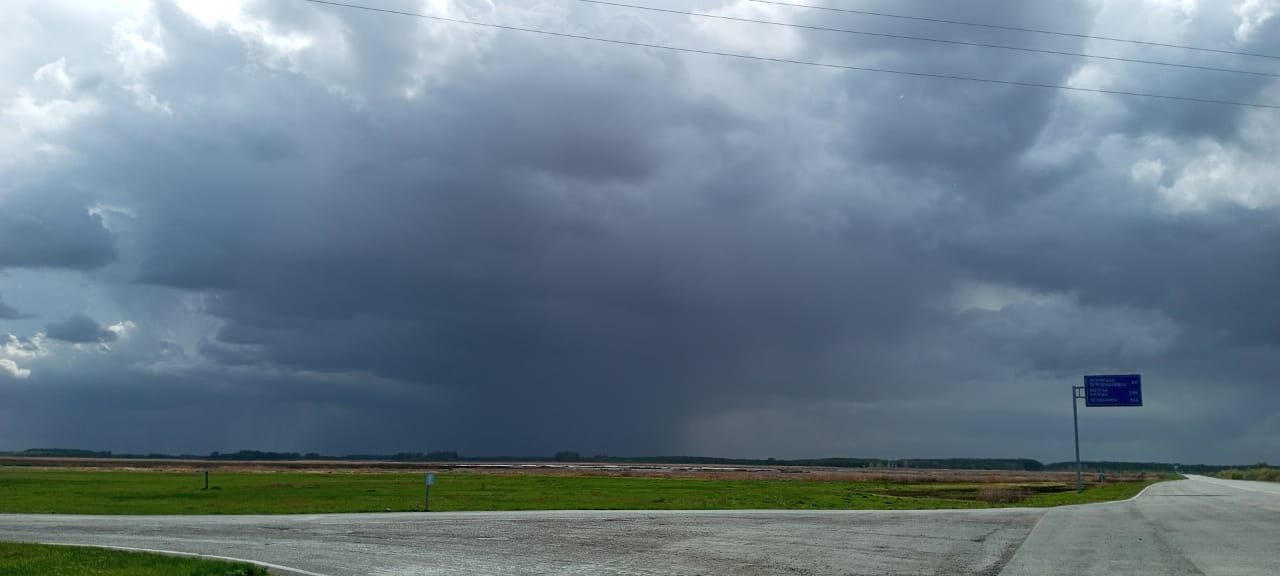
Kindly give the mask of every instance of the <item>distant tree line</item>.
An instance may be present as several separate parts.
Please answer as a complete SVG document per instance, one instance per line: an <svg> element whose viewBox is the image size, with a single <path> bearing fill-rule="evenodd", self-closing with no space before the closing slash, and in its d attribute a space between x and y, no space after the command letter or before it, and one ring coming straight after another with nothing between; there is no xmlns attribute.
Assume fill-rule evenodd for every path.
<svg viewBox="0 0 1280 576"><path fill-rule="evenodd" d="M36 457L86 458L110 458L114 457L110 451L95 451L75 449L41 448L39 449L30 449L19 452L0 452L0 455L11 456Z"/></svg>
<svg viewBox="0 0 1280 576"><path fill-rule="evenodd" d="M1089 472L1183 472L1197 474L1212 474L1225 469L1232 468L1232 466L1218 465L1193 464L1189 465L1155 462L1092 461L1082 461L1081 466L1084 471ZM1045 466L1045 470L1058 471L1074 471L1077 464L1073 461L1051 463Z"/></svg>
<svg viewBox="0 0 1280 576"><path fill-rule="evenodd" d="M206 455L178 454L115 454L111 452L74 449L43 448L11 452L0 452L0 456L84 458L185 459L240 461L286 461L295 460L433 462L587 462L630 464L716 465L723 466L793 466L859 468L921 468L975 470L1040 471L1068 471L1076 469L1074 461L1045 464L1033 459L954 458L932 459L821 458L817 459L757 459L690 456L616 456L604 455L584 456L574 451L559 451L550 456L464 456L455 451L403 452L391 454L356 454L332 456L312 452L308 453L243 450L232 452L212 452ZM1210 465L1198 464L1191 465L1150 462L1082 461L1082 469L1092 472L1166 472L1177 471L1200 474L1213 474L1229 469L1251 468L1247 466Z"/></svg>

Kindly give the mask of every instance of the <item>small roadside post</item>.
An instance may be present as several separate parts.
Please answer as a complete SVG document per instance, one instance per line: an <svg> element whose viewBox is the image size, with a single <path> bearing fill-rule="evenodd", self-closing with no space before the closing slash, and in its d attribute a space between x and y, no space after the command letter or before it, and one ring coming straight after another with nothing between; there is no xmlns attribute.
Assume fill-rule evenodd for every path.
<svg viewBox="0 0 1280 576"><path fill-rule="evenodd" d="M204 478L204 485L203 490L207 491L209 488L209 471L210 470L206 469L203 474Z"/></svg>
<svg viewBox="0 0 1280 576"><path fill-rule="evenodd" d="M425 473L425 484L424 507L424 512L429 512L429 502L430 488L435 482L435 473Z"/></svg>
<svg viewBox="0 0 1280 576"><path fill-rule="evenodd" d="M1143 406L1140 374L1126 374L1122 375L1084 375L1084 386L1072 386L1073 406L1073 424L1075 436L1076 475L1078 494L1083 492L1082 471L1079 447L1078 418L1077 401L1081 398L1086 399L1086 407L1139 407Z"/></svg>

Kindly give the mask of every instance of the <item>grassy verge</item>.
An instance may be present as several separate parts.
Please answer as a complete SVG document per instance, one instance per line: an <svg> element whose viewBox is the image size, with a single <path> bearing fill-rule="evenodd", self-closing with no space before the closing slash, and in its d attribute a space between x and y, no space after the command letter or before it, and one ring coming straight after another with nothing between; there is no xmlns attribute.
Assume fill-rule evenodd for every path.
<svg viewBox="0 0 1280 576"><path fill-rule="evenodd" d="M945 498L976 503L975 507L1046 507L1123 500L1134 497L1144 489L1154 483L1175 478L1164 476L1147 480L1087 484L1082 492L1077 493L1073 483L1050 482L939 484L883 484L867 488L877 492L908 497Z"/></svg>
<svg viewBox="0 0 1280 576"><path fill-rule="evenodd" d="M99 576L264 576L269 573L263 568L245 563L238 563L84 547L60 546L0 542L0 576L39 576L56 575Z"/></svg>
<svg viewBox="0 0 1280 576"><path fill-rule="evenodd" d="M1257 466L1245 469L1231 469L1221 471L1215 474L1216 477L1225 479L1280 482L1280 468L1274 468L1263 465Z"/></svg>
<svg viewBox="0 0 1280 576"><path fill-rule="evenodd" d="M796 480L719 480L684 478L653 478L440 473L431 491L432 511L595 509L929 509L1013 506L1050 506L1121 499L1135 495L1153 481L1111 483L1088 487L1082 495L1062 483L1030 482L1013 484L903 483ZM27 513L134 514L221 514L415 511L423 508L423 476L414 474L282 473L214 473L209 491L204 489L201 475L188 473L58 470L0 468L0 512Z"/></svg>

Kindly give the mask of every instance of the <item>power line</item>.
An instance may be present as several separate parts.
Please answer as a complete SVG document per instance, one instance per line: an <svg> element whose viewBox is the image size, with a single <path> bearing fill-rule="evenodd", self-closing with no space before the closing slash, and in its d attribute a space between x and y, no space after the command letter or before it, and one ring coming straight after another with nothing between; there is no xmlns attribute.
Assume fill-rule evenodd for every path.
<svg viewBox="0 0 1280 576"><path fill-rule="evenodd" d="M775 63L782 63L841 70L871 72L907 76L1025 87L1115 95L1263 109L1280 110L1280 105L1148 93L1098 88L1088 88L1062 85L910 71L795 60L671 46L604 38L475 21L349 4L325 0L302 0L312 3L447 22L551 36L646 48Z"/></svg>
<svg viewBox="0 0 1280 576"><path fill-rule="evenodd" d="M760 24L793 28L906 40L1037 53L1171 67L1276 78L1280 78L1280 74L1209 66L1205 66L1071 52L996 44L874 32L763 20L644 6L600 0L575 0L580 2L617 7L738 22Z"/></svg>
<svg viewBox="0 0 1280 576"><path fill-rule="evenodd" d="M774 0L748 0L757 3L864 15L880 17L975 27L1087 39L1206 52L1280 60L1280 55L1265 54L1156 42L1075 33L1023 27L1000 25L967 21L896 14L785 2Z"/></svg>

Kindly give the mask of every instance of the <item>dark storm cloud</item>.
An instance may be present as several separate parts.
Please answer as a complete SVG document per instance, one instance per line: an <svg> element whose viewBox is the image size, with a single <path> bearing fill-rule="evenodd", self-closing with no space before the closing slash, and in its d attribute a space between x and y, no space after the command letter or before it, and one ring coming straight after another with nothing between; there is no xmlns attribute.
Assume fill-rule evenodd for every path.
<svg viewBox="0 0 1280 576"><path fill-rule="evenodd" d="M156 222L141 277L148 282L218 291L206 310L228 322L215 339L199 346L206 358L229 365L265 363L307 370L358 371L446 386L472 399L459 410L521 423L531 443L568 443L592 430L604 450L644 450L645 443L677 449L679 430L668 427L637 440L631 432L654 417L677 418L700 406L737 402L790 385L803 397L843 386L838 366L824 365L837 349L894 335L923 287L915 277L934 273L899 263L916 250L914 238L877 223L870 214L847 214L843 226L829 231L777 225L767 202L720 211L726 200L788 178L761 147L742 158L721 147L733 134L753 127L714 99L672 97L661 90L684 79L684 70L642 53L619 52L609 63L565 61L541 42L503 35L494 46L506 55L495 68L465 73L419 102L380 102L378 127L361 124L331 96L306 91L296 80L237 87L232 79L205 78L207 88L244 94L280 90L312 94L313 105L280 107L257 124L259 132L298 133L311 123L316 106L327 109L339 142L361 143L331 157L329 140L305 139L296 156L244 167L233 131L207 131L199 162L185 161L180 147L152 150L144 172L136 154L107 163L104 181L124 178L149 194L139 220ZM671 145L684 138L710 151L699 163L717 168L696 183L670 169L693 160ZM530 411L574 415L571 420L530 418ZM626 415L599 411L612 404L632 406ZM282 190L305 190L306 203ZM322 179L304 168L324 166Z"/></svg>
<svg viewBox="0 0 1280 576"><path fill-rule="evenodd" d="M994 220L991 226L977 228L956 239L957 256L983 277L1044 292L1067 292L1076 294L1084 304L1157 309L1205 336L1225 338L1241 345L1280 345L1280 333L1274 321L1280 309L1268 295L1280 281L1280 229L1273 225L1280 213L1274 209L1219 208L1211 212L1176 215L1136 214L1096 193L1079 188L1061 190L1061 196Z"/></svg>
<svg viewBox="0 0 1280 576"><path fill-rule="evenodd" d="M195 371L167 371L162 374L132 371L116 362L99 358L91 373L84 371L35 370L23 387L6 390L7 401L0 408L0 432L17 445L95 446L102 450L196 454L247 449L305 452L315 450L356 453L372 445L399 446L393 450L418 450L425 438L390 423L355 427L349 422L363 413L393 411L398 403L409 407L421 398L394 388L374 390L368 383L358 387L323 381L256 374L251 376ZM164 425L169 432L157 435L154 427ZM372 394L379 400L371 403L361 399ZM63 425L61 417L77 423L72 427ZM398 436L400 441L382 442ZM393 419L404 421L399 413Z"/></svg>
<svg viewBox="0 0 1280 576"><path fill-rule="evenodd" d="M1030 81L1041 70L1041 80L1052 80L1059 70L1080 65L1080 58L1053 54L1031 53L995 48L866 35L823 32L807 36L805 46L813 55L844 60L869 57L889 68L900 70L1010 80L1020 78ZM1085 39L878 17L867 15L810 10L789 9L784 11L799 23L823 27L957 42L978 43L1063 52L1084 52ZM927 15L932 18L991 23L1003 26L1070 31L1088 30L1095 11L1094 3L1081 0L1067 0L1030 3L1007 0L939 4L935 2L916 0L864 6L866 10L903 15ZM924 82L921 86L932 86L940 91L948 89L948 83ZM1031 98L1037 92L1033 90L1025 92Z"/></svg>
<svg viewBox="0 0 1280 576"><path fill-rule="evenodd" d="M946 384L910 369L914 361L897 350L935 321L921 304L946 297L960 262L982 278L1054 292L1076 292L1087 279L1073 276L1033 282L1034 270L1106 251L1106 241L1096 238L1047 255L1033 239L1068 228L1031 226L1049 212L987 212L1008 203L1070 193L1064 174L1031 170L1019 163L1062 96L1055 92L850 74L841 80L848 96L884 104L845 118L843 158L853 173L872 168L892 176L855 181L854 187L889 186L941 198L932 228L889 224L857 202L834 208L841 224L828 231L779 220L769 196L793 177L769 148L730 152L729 138L762 130L713 100L675 95L666 88L687 81L684 68L642 53L620 51L606 62L576 62L539 40L503 33L492 46L503 57L483 69L464 70L417 101L378 100L375 126L363 124L331 96L312 93L313 105L261 114L256 131L300 144L247 174L234 147L216 145L196 163L167 162L156 183L183 181L183 193L148 198L154 219L182 225L152 229L154 247L142 273L149 282L216 290L207 310L228 323L200 352L225 365L263 364L332 372L361 371L444 386L464 397L459 412L511 423L533 447L566 444L590 434L600 450L626 451L678 445L679 430L667 427L637 442L633 433L655 418L682 422L704 410L754 405L778 394L813 402L854 393L860 398L913 397ZM890 62L921 62L951 73L1051 83L1064 83L1076 64L1062 59L1031 63L1017 56L911 46L888 54ZM333 136L361 147L342 147L335 166L331 149L295 138L316 108L325 109ZM1032 369L1056 374L1091 357L1064 358L1053 344L1016 347L1009 355L1030 358ZM1159 293L1124 296L1097 283L1085 300L1163 309ZM293 79L236 87L234 79L206 78L208 88L269 95L279 90L307 91ZM681 135L703 145L703 166L733 165L693 180L685 169ZM990 7L1006 22L1040 24L1045 14L1017 4ZM1118 235L1131 224L1127 215L1088 215ZM1062 5L1058 19L1085 25L1089 12ZM1151 265L1150 282L1178 279L1171 266ZM328 157L323 180L294 171ZM498 427L484 445L511 445L509 427ZM214 130L205 136L214 143L242 139L237 131ZM761 184L768 188L752 202L724 204ZM351 19L357 46L366 45L362 16ZM282 189L307 189L306 206ZM970 239L971 228L1005 237Z"/></svg>
<svg viewBox="0 0 1280 576"><path fill-rule="evenodd" d="M1125 133L1135 136L1157 134L1183 138L1210 137L1220 140L1234 140L1249 118L1248 108L1235 106L1205 106L1192 103L1164 102L1156 100L1124 101L1125 112L1119 126ZM1152 69L1134 71L1127 74L1129 84L1156 94L1177 95L1234 102L1267 104L1267 89L1275 83L1265 77L1220 73L1216 73L1212 81L1203 81L1203 73Z"/></svg>
<svg viewBox="0 0 1280 576"><path fill-rule="evenodd" d="M125 356L78 359L105 382L85 400L88 377L35 364L23 402L68 407L100 430L119 430L116 446L147 444L121 422L198 422L221 442L186 435L157 450L268 449L341 452L448 449L477 453L716 451L736 455L1026 456L1065 459L1059 420L1067 389L1086 370L1142 370L1161 389L1141 426L1102 420L1099 429L1127 435L1195 413L1176 441L1203 458L1220 442L1264 446L1265 432L1200 409L1186 395L1229 359L1231 389L1250 400L1244 419L1266 421L1267 383L1279 367L1263 353L1280 346L1270 288L1278 284L1274 209L1214 203L1180 214L1166 209L1158 190L1134 184L1126 151L1160 137L1219 143L1229 152L1264 157L1242 135L1246 112L1022 88L738 62L503 33L467 33L417 20L273 1L249 4L250 14L270 19L273 33L312 35L309 46L287 56L227 25L208 30L167 2L157 3L165 55L145 82L170 114L136 107L132 91L96 91L110 112L80 123L78 178L136 214L124 270L148 292L192 295L181 314L152 314L154 358L139 335L114 344ZM1062 58L806 33L797 50L801 58L1052 84L1070 83L1083 64ZM1032 27L1089 30L1097 3L1000 1L957 4L914 2L893 10ZM115 337L85 314L48 327L48 337L86 343ZM1125 69L1120 77L1170 92L1195 89L1200 77ZM543 27L597 29L617 24L612 12L576 9ZM46 237L110 236L80 202L81 216ZM1177 457L1178 449L1154 440L1114 448L1115 458ZM1015 294L1003 301L955 305L957 290L972 284ZM1220 97L1258 98L1266 85L1253 80L1210 87ZM710 42L683 24L662 21L672 44ZM1169 155L1160 185L1172 185L1191 152ZM1033 45L1075 51L1093 48L1080 40L1039 38ZM991 42L984 31L934 27L924 32ZM44 437L74 442L76 435L46 422ZM831 14L803 14L798 21L833 26ZM920 33L905 24L878 22L875 30ZM180 323L205 314L213 319L193 329ZM172 300L134 297L131 307Z"/></svg>
<svg viewBox="0 0 1280 576"><path fill-rule="evenodd" d="M53 189L38 189L18 193L0 201L0 268L13 267L91 269L100 267L114 259L115 254L112 235L104 228L100 217L89 213L85 194Z"/></svg>
<svg viewBox="0 0 1280 576"><path fill-rule="evenodd" d="M83 314L76 313L62 321L48 324L44 333L50 338L72 343L104 343L114 341L118 334L104 328L95 320Z"/></svg>
<svg viewBox="0 0 1280 576"><path fill-rule="evenodd" d="M915 188L943 188L943 201L954 205L972 202L981 209L994 208L1040 194L1064 175L1021 165L1018 160L1033 145L1063 95L1059 91L1003 85L859 72L850 72L838 83L845 100L858 103L843 120L847 127L838 140L844 156L861 169L875 168L912 177ZM911 72L1054 85L1065 84L1082 63L1076 58L976 47L832 33L816 33L808 37L804 47L813 60L861 65ZM866 8L897 14L927 14L937 18L997 23L1001 25L1071 30L1088 30L1093 8L1085 1L1033 2L1002 1L951 3L910 2ZM991 43L1070 52L1085 52L1083 39L1035 35L827 12L798 10L790 13L801 24L968 42Z"/></svg>

